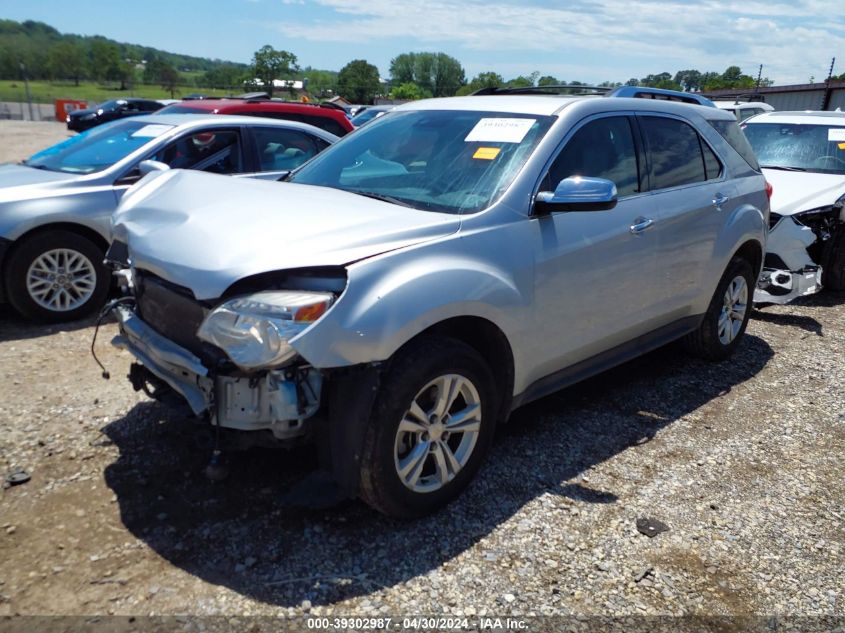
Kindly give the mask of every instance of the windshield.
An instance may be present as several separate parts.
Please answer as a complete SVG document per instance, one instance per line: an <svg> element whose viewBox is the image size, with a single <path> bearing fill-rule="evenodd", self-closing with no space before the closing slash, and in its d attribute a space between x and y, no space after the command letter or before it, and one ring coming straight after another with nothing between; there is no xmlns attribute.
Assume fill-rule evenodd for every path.
<svg viewBox="0 0 845 633"><path fill-rule="evenodd" d="M358 127L370 121L380 115L382 115L388 110L375 108L369 108L351 118L351 121L354 126Z"/></svg>
<svg viewBox="0 0 845 633"><path fill-rule="evenodd" d="M54 171L78 174L88 174L102 171L166 132L172 129L173 125L150 124L135 120L125 120L102 125L72 137L60 143L39 152L23 162L27 166Z"/></svg>
<svg viewBox="0 0 845 633"><path fill-rule="evenodd" d="M330 187L381 198L416 209L460 214L478 211L487 207L506 189L553 121L553 117L466 111L424 111L393 112L378 118L320 154L292 175L289 180L298 183Z"/></svg>
<svg viewBox="0 0 845 633"><path fill-rule="evenodd" d="M838 126L812 124L763 123L750 123L743 128L748 140L753 148L762 167L836 174L845 174L845 126Z"/></svg>

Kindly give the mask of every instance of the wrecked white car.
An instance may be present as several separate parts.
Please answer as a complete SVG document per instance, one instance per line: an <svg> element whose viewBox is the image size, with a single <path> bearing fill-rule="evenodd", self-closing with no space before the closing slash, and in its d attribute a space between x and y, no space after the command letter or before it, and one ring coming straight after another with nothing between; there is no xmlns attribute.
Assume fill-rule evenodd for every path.
<svg viewBox="0 0 845 633"><path fill-rule="evenodd" d="M845 289L845 128L845 112L772 112L750 118L743 129L757 156L767 180L773 187L771 202L770 231L764 267L754 298L755 302L785 304L798 297L815 293L824 288L840 291Z"/></svg>

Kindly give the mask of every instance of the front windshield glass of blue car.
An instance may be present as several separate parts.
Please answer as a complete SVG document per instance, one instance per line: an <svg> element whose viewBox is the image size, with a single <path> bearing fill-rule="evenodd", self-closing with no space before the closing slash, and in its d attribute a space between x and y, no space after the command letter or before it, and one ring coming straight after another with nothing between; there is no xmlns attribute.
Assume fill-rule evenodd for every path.
<svg viewBox="0 0 845 633"><path fill-rule="evenodd" d="M90 174L104 170L171 129L172 125L151 124L138 121L126 120L102 125L77 135L35 154L23 163L28 166L46 170L78 174Z"/></svg>
<svg viewBox="0 0 845 633"><path fill-rule="evenodd" d="M744 126L744 132L756 155L761 166L765 168L835 174L845 174L845 126L809 124L764 123L752 123Z"/></svg>
<svg viewBox="0 0 845 633"><path fill-rule="evenodd" d="M392 112L376 119L317 156L289 178L291 182L336 188L422 210L462 214L482 210L494 202L506 189L553 122L553 117L493 112L421 110Z"/></svg>

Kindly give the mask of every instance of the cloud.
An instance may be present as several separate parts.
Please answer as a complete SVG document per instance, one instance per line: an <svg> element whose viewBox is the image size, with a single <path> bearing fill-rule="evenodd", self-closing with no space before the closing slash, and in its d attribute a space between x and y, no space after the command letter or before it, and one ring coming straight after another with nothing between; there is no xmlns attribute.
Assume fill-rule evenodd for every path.
<svg viewBox="0 0 845 633"><path fill-rule="evenodd" d="M316 0L322 17L296 21L296 16L275 28L289 37L327 43L362 43L402 41L407 50L445 46L470 53L513 51L535 59L534 68L558 67L564 70L580 63L584 56L603 56L601 66L618 67L621 72L600 78L625 79L634 61L643 73L689 68L718 71L735 64L751 74L761 62L765 73L779 82L806 81L810 74L822 75L833 51L845 49L845 24L841 17L840 3L829 0L797 0L789 2L751 0L744 3L709 0L693 3L676 0L609 0L555 7L501 0L489 2L450 0L419 0L413 3L398 3L392 0Z"/></svg>

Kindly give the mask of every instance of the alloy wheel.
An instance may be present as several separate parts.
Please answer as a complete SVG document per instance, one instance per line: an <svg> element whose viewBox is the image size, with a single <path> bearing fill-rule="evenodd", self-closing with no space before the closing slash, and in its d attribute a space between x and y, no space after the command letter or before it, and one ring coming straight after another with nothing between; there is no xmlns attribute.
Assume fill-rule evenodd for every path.
<svg viewBox="0 0 845 633"><path fill-rule="evenodd" d="M718 323L718 334L720 342L724 345L729 345L738 335L743 325L748 307L748 298L749 292L746 280L742 275L737 275L730 283L726 289L723 299L723 304Z"/></svg>
<svg viewBox="0 0 845 633"><path fill-rule="evenodd" d="M418 493L427 493L440 490L455 478L468 462L476 445L481 428L481 401L478 391L471 381L459 374L446 374L433 379L417 393L399 424L394 443L394 463L398 477L407 488Z"/></svg>
<svg viewBox="0 0 845 633"><path fill-rule="evenodd" d="M97 274L94 265L89 258L75 250L62 248L45 251L34 260L27 271L26 282L27 291L34 302L42 308L55 312L65 312L73 310L85 304L93 295L97 284Z"/></svg>

